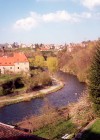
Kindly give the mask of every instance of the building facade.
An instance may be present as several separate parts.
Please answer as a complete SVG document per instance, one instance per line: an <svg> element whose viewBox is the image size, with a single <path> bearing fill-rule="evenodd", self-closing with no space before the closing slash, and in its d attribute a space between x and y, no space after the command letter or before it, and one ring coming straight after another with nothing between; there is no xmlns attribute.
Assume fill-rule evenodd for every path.
<svg viewBox="0 0 100 140"><path fill-rule="evenodd" d="M29 70L29 62L27 58L24 53L15 53L11 56L7 56L5 55L1 57L0 58L0 72L1 74L5 74L7 71L16 73L21 72L28 72Z"/></svg>

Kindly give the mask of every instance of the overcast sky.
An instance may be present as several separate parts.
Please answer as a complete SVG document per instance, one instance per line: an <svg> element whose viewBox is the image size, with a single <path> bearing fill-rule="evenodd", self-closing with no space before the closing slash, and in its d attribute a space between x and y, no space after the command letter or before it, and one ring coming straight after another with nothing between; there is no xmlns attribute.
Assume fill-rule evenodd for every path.
<svg viewBox="0 0 100 140"><path fill-rule="evenodd" d="M5 42L11 43L15 42L24 43L50 43L61 44L73 42L80 42L84 40L91 40L98 39L100 36L100 0L0 0L0 43L7 43Z"/></svg>

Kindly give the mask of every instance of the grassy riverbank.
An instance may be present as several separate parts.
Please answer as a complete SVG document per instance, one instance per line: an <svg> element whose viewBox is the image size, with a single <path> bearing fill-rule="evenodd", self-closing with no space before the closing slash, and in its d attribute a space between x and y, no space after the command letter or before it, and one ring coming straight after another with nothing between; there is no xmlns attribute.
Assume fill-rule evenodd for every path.
<svg viewBox="0 0 100 140"><path fill-rule="evenodd" d="M2 107L8 105L13 104L24 101L29 101L34 98L37 98L42 97L47 94L52 93L59 90L59 89L63 88L64 84L58 80L56 79L52 79L55 81L55 85L44 87L46 88L36 91L34 91L30 93L20 93L16 95L11 95L1 96L0 99L0 107Z"/></svg>
<svg viewBox="0 0 100 140"><path fill-rule="evenodd" d="M47 102L41 110L42 112L40 116L32 116L29 118L27 118L17 124L19 127L28 129L29 130L33 133L31 134L37 135L41 137L42 137L53 140L61 140L61 137L65 135L65 134L69 134L71 137L71 138L75 136L86 128L87 124L91 124L89 123L96 119L96 117L91 106L91 101L90 103L89 97L85 92L81 98L77 101L79 102L69 104L69 105L63 108L58 109L51 106L50 107L50 103ZM95 127L97 128L97 127L99 128L100 126Z"/></svg>
<svg viewBox="0 0 100 140"><path fill-rule="evenodd" d="M42 108L43 115L42 113L40 116L33 116L22 121L17 124L19 126L17 127L25 128L30 130L32 134L42 137L53 140L60 140L62 136L63 136L67 133L72 135L70 136L72 136L77 133L77 127L72 121L69 117L67 106L66 108L58 109L52 108L49 104L45 104L47 105Z"/></svg>
<svg viewBox="0 0 100 140"><path fill-rule="evenodd" d="M68 133L69 135L70 133L72 137L76 132L76 126L70 121L72 120L65 120L61 119L63 120L57 122L54 124L49 125L38 130L32 133L35 135L37 135L41 137L53 140L60 140L62 136L63 136Z"/></svg>

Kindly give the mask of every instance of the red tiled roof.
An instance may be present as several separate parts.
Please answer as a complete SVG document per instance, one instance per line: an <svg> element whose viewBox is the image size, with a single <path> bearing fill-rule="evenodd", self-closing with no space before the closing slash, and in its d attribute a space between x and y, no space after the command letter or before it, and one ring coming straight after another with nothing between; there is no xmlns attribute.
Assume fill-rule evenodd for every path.
<svg viewBox="0 0 100 140"><path fill-rule="evenodd" d="M0 57L0 66L13 66L14 65L14 61L13 57L9 57L5 56L4 57Z"/></svg>
<svg viewBox="0 0 100 140"><path fill-rule="evenodd" d="M14 59L15 63L18 62L28 62L28 60L26 56L24 55L26 54L20 53L14 53Z"/></svg>
<svg viewBox="0 0 100 140"><path fill-rule="evenodd" d="M0 66L14 66L14 63L21 62L28 62L28 60L26 56L22 53L14 53L13 56L9 57L10 56L4 56L0 57Z"/></svg>
<svg viewBox="0 0 100 140"><path fill-rule="evenodd" d="M16 129L8 126L4 124L0 123L0 140L46 140L46 139L39 137L33 135L22 131Z"/></svg>

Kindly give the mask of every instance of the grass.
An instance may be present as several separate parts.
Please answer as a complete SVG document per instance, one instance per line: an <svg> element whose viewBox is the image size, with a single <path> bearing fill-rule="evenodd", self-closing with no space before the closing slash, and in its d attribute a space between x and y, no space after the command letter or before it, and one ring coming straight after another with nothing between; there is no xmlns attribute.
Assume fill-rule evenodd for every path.
<svg viewBox="0 0 100 140"><path fill-rule="evenodd" d="M63 120L59 121L55 124L50 124L32 133L39 136L45 138L53 140L60 140L62 136L66 134L67 132L69 134L76 133L76 126L70 121L72 120Z"/></svg>
<svg viewBox="0 0 100 140"><path fill-rule="evenodd" d="M21 87L23 88L14 89L14 92L23 92L24 91L25 92L27 88L28 87Z"/></svg>
<svg viewBox="0 0 100 140"><path fill-rule="evenodd" d="M10 79L11 81L12 77L13 76L7 75L0 75L0 83L4 83L6 81Z"/></svg>
<svg viewBox="0 0 100 140"><path fill-rule="evenodd" d="M81 140L100 140L100 119L98 119L90 128L83 133Z"/></svg>
<svg viewBox="0 0 100 140"><path fill-rule="evenodd" d="M100 134L100 119L98 119L92 126L90 129L92 130L90 131Z"/></svg>

